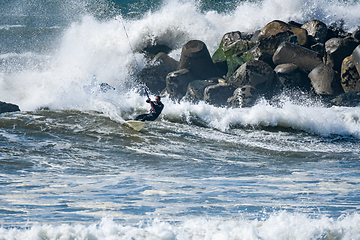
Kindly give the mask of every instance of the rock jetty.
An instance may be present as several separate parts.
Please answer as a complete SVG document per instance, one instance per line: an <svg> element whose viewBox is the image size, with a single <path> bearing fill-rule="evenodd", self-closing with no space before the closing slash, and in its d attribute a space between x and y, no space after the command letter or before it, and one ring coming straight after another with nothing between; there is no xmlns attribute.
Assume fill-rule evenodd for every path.
<svg viewBox="0 0 360 240"><path fill-rule="evenodd" d="M235 107L252 107L258 98L263 97L270 99L285 90L298 90L306 93L311 97L316 97L322 99L330 105L349 106L358 106L360 101L360 30L350 33L346 32L341 21L328 26L319 20L312 20L302 24L294 22L285 22L276 20L267 24L264 28L252 33L243 33L239 31L225 33L215 53L211 56L205 43L199 40L192 40L186 43L182 49L180 62L176 61L163 52L157 53L153 60L154 64L141 71L141 77L153 93L167 95L174 100L178 101L184 98L189 101L204 101L218 106Z"/></svg>

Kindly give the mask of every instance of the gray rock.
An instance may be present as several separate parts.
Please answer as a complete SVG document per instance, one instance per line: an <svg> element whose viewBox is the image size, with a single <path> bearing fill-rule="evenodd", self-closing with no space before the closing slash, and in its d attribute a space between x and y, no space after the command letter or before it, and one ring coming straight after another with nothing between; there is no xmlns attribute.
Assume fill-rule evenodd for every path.
<svg viewBox="0 0 360 240"><path fill-rule="evenodd" d="M212 85L214 85L218 84L211 81L205 80L197 80L190 82L188 85L187 91L185 97L186 100L199 101L204 99L204 94L205 88Z"/></svg>
<svg viewBox="0 0 360 240"><path fill-rule="evenodd" d="M180 70L169 73L166 78L166 87L165 91L168 93L170 98L177 100L179 100L185 96L187 89L189 83L195 80L194 79L194 78L190 71L186 69L180 69Z"/></svg>
<svg viewBox="0 0 360 240"><path fill-rule="evenodd" d="M228 84L219 83L219 84L206 87L204 91L204 101L217 106L225 106L227 103L228 98L232 96L235 89L235 88Z"/></svg>
<svg viewBox="0 0 360 240"><path fill-rule="evenodd" d="M216 77L220 75L211 58L207 48L205 44L201 41L197 40L191 40L183 46L180 60L180 64L179 69L188 69L195 78L195 79L204 80L212 77Z"/></svg>
<svg viewBox="0 0 360 240"><path fill-rule="evenodd" d="M142 80L150 90L152 92L156 94L162 91L166 86L166 78L168 74L169 73L178 70L179 64L178 62L170 57L166 54L162 52L156 55L149 66L143 69L139 74Z"/></svg>
<svg viewBox="0 0 360 240"><path fill-rule="evenodd" d="M343 93L343 91L342 87L340 83L340 79L336 76L335 71L330 67L324 64L321 64L311 71L308 75L311 81L312 86L315 91L316 94L321 95L328 96L332 96L337 95Z"/></svg>
<svg viewBox="0 0 360 240"><path fill-rule="evenodd" d="M272 35L266 38L261 38L261 39L257 45L250 51L249 51L253 56L254 59L259 60L265 61L267 63L271 66L275 66L272 59L274 54L281 43L286 42L293 41L291 40L294 35L291 31L286 31L284 32L280 32L276 35Z"/></svg>
<svg viewBox="0 0 360 240"><path fill-rule="evenodd" d="M276 74L292 74L298 71L299 69L296 65L292 63L287 63L289 64L281 64L277 66L276 67L274 70Z"/></svg>
<svg viewBox="0 0 360 240"><path fill-rule="evenodd" d="M172 49L169 47L168 46L155 43L156 44L150 44L144 48L142 52L145 53L145 56L150 59L151 59L157 55L158 53L162 52L167 54L171 52Z"/></svg>
<svg viewBox="0 0 360 240"><path fill-rule="evenodd" d="M321 58L323 58L325 54L325 44L323 43L316 43L312 45L311 44L310 49L318 53L318 56Z"/></svg>
<svg viewBox="0 0 360 240"><path fill-rule="evenodd" d="M240 88L237 88L234 92L232 97L228 98L227 102L229 107L234 107L238 108L247 107L252 107L255 103L258 95L256 90L253 86L249 85L246 85Z"/></svg>
<svg viewBox="0 0 360 240"><path fill-rule="evenodd" d="M335 70L339 72L340 72L341 68L342 62L347 56L351 55L358 44L354 39L333 38L326 41L325 46L326 53L324 58L324 62Z"/></svg>
<svg viewBox="0 0 360 240"><path fill-rule="evenodd" d="M17 105L9 103L3 102L0 101L0 113L11 112L13 112L20 111L19 107Z"/></svg>
<svg viewBox="0 0 360 240"><path fill-rule="evenodd" d="M311 72L314 68L323 63L316 52L308 49L288 42L283 42L278 48L274 54L273 59L274 64L278 65L287 63L291 63L295 64L298 68L307 73Z"/></svg>
<svg viewBox="0 0 360 240"><path fill-rule="evenodd" d="M287 64L281 64L277 66L274 70L278 79L285 88L296 88L308 91L310 90L310 81L305 73L300 70L295 64L291 63Z"/></svg>
<svg viewBox="0 0 360 240"><path fill-rule="evenodd" d="M271 87L274 76L274 72L270 65L263 61L257 60L250 60L244 64L239 68L227 82L236 88L242 87L246 85L250 85L254 87L261 92L266 92Z"/></svg>
<svg viewBox="0 0 360 240"><path fill-rule="evenodd" d="M157 65L161 65L165 72L170 72L175 71L179 69L179 62L174 59L170 57L165 53L164 52L160 52L152 59L151 64L151 65L155 66Z"/></svg>
<svg viewBox="0 0 360 240"><path fill-rule="evenodd" d="M332 104L338 106L354 107L359 106L360 102L360 92L350 92L348 93L341 94L328 101Z"/></svg>

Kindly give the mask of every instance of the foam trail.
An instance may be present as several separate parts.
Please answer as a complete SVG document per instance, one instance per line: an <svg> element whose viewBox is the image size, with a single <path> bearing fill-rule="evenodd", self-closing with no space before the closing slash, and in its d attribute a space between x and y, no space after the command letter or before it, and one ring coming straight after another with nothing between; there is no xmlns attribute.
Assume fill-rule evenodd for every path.
<svg viewBox="0 0 360 240"><path fill-rule="evenodd" d="M357 120L360 119L360 107L350 108L335 107L329 108L322 107L319 103L309 101L308 103L297 103L284 96L280 106L275 106L264 100L260 100L254 107L248 108L221 108L212 106L202 102L196 104L192 104L188 102L184 102L178 104L165 99L165 107L163 113L165 117L176 121L182 119L191 124L195 118L201 119L203 123L211 127L218 129L222 131L226 131L235 126L246 127L250 126L255 127L283 127L315 134L323 136L329 136L333 134L337 135L352 136L360 139L360 122Z"/></svg>

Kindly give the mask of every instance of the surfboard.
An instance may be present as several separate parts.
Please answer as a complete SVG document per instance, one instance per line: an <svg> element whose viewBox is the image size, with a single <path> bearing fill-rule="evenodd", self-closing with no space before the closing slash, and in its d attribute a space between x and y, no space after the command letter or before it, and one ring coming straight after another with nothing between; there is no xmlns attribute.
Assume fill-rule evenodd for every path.
<svg viewBox="0 0 360 240"><path fill-rule="evenodd" d="M130 120L123 122L126 123L124 124L132 128L137 131L140 131L145 126L145 122L133 120Z"/></svg>

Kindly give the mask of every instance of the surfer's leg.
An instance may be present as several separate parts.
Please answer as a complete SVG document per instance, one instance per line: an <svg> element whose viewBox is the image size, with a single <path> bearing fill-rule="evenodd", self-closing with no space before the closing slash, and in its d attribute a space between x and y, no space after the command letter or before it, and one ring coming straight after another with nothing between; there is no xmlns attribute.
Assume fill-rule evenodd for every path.
<svg viewBox="0 0 360 240"><path fill-rule="evenodd" d="M153 115L149 114L148 114L140 121L152 121L156 120L157 117Z"/></svg>
<svg viewBox="0 0 360 240"><path fill-rule="evenodd" d="M140 121L145 121L144 118L149 114L142 114L138 116L133 120Z"/></svg>

